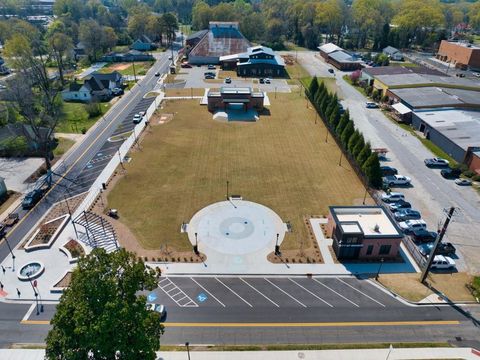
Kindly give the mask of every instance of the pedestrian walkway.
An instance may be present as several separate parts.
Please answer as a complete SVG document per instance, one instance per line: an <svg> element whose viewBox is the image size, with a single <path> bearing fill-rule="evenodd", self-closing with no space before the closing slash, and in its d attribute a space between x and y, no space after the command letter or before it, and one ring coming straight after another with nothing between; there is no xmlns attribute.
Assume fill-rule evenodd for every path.
<svg viewBox="0 0 480 360"><path fill-rule="evenodd" d="M88 76L92 73L99 70L104 67L107 63L105 62L100 62L92 65L81 73L77 78L81 80Z"/></svg>
<svg viewBox="0 0 480 360"><path fill-rule="evenodd" d="M344 350L323 350L315 351L311 350L305 351L300 350L286 351L235 351L227 352L205 351L190 351L189 353L180 351L165 352L163 351L157 352L157 360L182 360L191 358L197 360L223 360L228 358L230 360L289 360L293 359L330 360L397 360L409 359L411 360L430 359L455 359L478 360L480 357L473 348L408 348L402 349L392 348L388 349L364 349L358 350L354 349ZM5 360L43 360L45 355L45 350L15 349L0 349L0 359Z"/></svg>

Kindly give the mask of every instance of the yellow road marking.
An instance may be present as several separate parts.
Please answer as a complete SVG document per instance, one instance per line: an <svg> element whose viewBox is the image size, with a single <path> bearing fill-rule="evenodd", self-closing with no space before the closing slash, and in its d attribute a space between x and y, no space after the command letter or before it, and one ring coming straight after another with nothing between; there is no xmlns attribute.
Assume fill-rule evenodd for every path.
<svg viewBox="0 0 480 360"><path fill-rule="evenodd" d="M91 148L101 136L105 133L107 129L109 129L117 118L121 115L123 111L136 97L135 96L125 104L118 115L113 118L110 122L91 143L83 152L77 159L67 170L63 176L67 176L74 167ZM36 205L26 213L24 217L18 221L10 231L9 234L12 234L17 228L21 224L28 218L30 214L47 196L58 184L62 180L59 180L53 185Z"/></svg>
<svg viewBox="0 0 480 360"><path fill-rule="evenodd" d="M407 321L373 322L326 322L304 323L163 323L167 327L348 327L371 326L415 326L438 325L459 325L460 321L453 320L451 321L447 320L443 321L441 320L437 321L431 320L433 321ZM28 325L47 325L51 322L44 320L22 320L20 323Z"/></svg>

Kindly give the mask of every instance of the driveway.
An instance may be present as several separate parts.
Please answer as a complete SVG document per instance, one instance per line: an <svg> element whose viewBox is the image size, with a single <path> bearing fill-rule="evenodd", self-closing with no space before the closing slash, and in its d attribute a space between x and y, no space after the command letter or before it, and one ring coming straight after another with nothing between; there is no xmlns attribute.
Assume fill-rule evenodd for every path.
<svg viewBox="0 0 480 360"><path fill-rule="evenodd" d="M44 160L40 158L0 158L0 177L4 177L7 189L23 193L27 193L31 185L24 182L31 175L43 164Z"/></svg>
<svg viewBox="0 0 480 360"><path fill-rule="evenodd" d="M453 181L442 178L439 170L430 169L424 166L423 162L425 158L433 157L432 153L415 137L386 118L379 109L365 109L366 98L341 78L346 73L338 72L336 78L337 84L342 93L344 106L349 109L356 126L371 143L373 148L378 147L388 148L388 161L384 164L396 167L400 174L406 175L412 178L413 187L397 190L405 193L407 200L411 202L414 208L421 212L430 229L437 230L445 219L445 212L451 205L459 208L449 227L444 241L452 242L460 251L457 267L459 271L480 272L480 258L478 254L480 247L477 235L480 231L480 197L473 188L456 186ZM299 62L313 75L322 76L330 66L315 56L314 52L298 52Z"/></svg>

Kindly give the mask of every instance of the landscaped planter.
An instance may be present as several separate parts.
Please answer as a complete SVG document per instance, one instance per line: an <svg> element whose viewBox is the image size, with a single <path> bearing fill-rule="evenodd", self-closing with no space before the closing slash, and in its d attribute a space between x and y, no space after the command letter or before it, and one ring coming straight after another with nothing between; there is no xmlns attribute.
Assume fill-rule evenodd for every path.
<svg viewBox="0 0 480 360"><path fill-rule="evenodd" d="M62 293L68 286L70 282L72 273L72 270L68 270L56 281L54 286L50 288L50 292L53 293Z"/></svg>
<svg viewBox="0 0 480 360"><path fill-rule="evenodd" d="M50 248L57 238L67 223L70 215L66 214L42 224L32 236L30 240L26 244L24 248L27 252L35 250L44 249Z"/></svg>
<svg viewBox="0 0 480 360"><path fill-rule="evenodd" d="M86 254L86 253L85 249L81 243L71 238L68 242L58 249L62 252L67 256L70 264L76 263L80 257Z"/></svg>

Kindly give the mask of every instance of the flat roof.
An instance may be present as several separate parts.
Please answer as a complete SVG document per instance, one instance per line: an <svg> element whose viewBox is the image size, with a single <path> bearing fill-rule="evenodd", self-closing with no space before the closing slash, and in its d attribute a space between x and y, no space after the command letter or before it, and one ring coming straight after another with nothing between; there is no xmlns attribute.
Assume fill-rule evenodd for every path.
<svg viewBox="0 0 480 360"><path fill-rule="evenodd" d="M332 214L336 219L337 224L344 223L358 223L365 237L402 237L402 234L393 221L385 211L383 207L377 206L361 206L357 207L355 206L339 207L331 206L330 210Z"/></svg>
<svg viewBox="0 0 480 360"><path fill-rule="evenodd" d="M329 57L340 63L359 63L362 61L353 58L350 54L342 50L337 50L339 51L335 51L328 54Z"/></svg>
<svg viewBox="0 0 480 360"><path fill-rule="evenodd" d="M475 147L480 146L480 111L472 111L453 109L443 109L445 110L422 111L415 111L414 114L431 127L436 130L466 151L467 151L469 147Z"/></svg>
<svg viewBox="0 0 480 360"><path fill-rule="evenodd" d="M399 114L403 115L412 112L412 110L405 105L401 103L397 103L392 105L392 108L396 110Z"/></svg>
<svg viewBox="0 0 480 360"><path fill-rule="evenodd" d="M360 227L357 223L340 223L340 225L344 233L362 233L362 229Z"/></svg>
<svg viewBox="0 0 480 360"><path fill-rule="evenodd" d="M250 94L252 93L252 89L249 87L221 87L220 91L222 95L223 94L246 94L244 95Z"/></svg>
<svg viewBox="0 0 480 360"><path fill-rule="evenodd" d="M335 44L331 43L327 43L327 44L322 45L318 47L319 50L328 54L338 50L343 50L343 49Z"/></svg>
<svg viewBox="0 0 480 360"><path fill-rule="evenodd" d="M428 86L429 84L434 85L440 85L444 84L450 86L466 87L476 89L480 89L480 83L479 81L445 75L431 74L433 73L411 72L413 73L393 74L383 74L375 76L375 77L384 84L390 86L399 86L418 85L422 84Z"/></svg>
<svg viewBox="0 0 480 360"><path fill-rule="evenodd" d="M448 42L449 44L456 45L467 48L476 49L480 49L480 47L477 46L473 44L465 42L460 42L452 41L442 40Z"/></svg>
<svg viewBox="0 0 480 360"><path fill-rule="evenodd" d="M419 87L413 88L390 89L391 93L398 97L411 108L427 108L450 107L467 107L480 108L480 91L439 87Z"/></svg>

